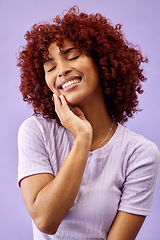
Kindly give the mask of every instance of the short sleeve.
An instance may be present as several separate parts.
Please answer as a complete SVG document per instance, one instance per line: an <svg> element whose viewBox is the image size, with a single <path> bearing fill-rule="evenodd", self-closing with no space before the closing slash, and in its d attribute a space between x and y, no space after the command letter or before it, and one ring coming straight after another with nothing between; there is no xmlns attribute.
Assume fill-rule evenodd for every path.
<svg viewBox="0 0 160 240"><path fill-rule="evenodd" d="M126 171L126 176L124 184L122 189L122 193L121 200L119 206L119 210L131 213L145 216L150 215L151 209L152 204L155 192L156 183L158 175L160 163L160 154L158 149L156 145L149 141L142 144L138 147L135 150L128 161Z"/></svg>
<svg viewBox="0 0 160 240"><path fill-rule="evenodd" d="M45 143L44 145L43 135L40 128L39 127L36 122L33 118L30 118L23 122L19 129L18 136L18 152L19 156L18 173L18 184L20 187L20 181L25 177L36 174L43 173L49 173L54 175L52 168L50 164L48 153L46 152Z"/></svg>

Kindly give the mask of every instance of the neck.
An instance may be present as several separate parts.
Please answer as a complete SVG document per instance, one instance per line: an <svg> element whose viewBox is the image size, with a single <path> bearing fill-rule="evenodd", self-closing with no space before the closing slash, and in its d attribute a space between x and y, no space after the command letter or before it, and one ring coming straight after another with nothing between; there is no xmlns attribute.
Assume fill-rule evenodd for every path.
<svg viewBox="0 0 160 240"><path fill-rule="evenodd" d="M87 105L85 100L85 104L81 103L79 106L80 108L83 112L86 118L90 123L92 125L93 131L93 137L91 149L92 150L96 149L105 137L106 137L113 122L113 121L109 115L105 104L104 102L103 95L100 96L102 97L98 96L97 100L95 96L94 97L94 101L87 101ZM113 132L111 132L110 136L114 135L113 134ZM107 142L107 141L103 144L105 145Z"/></svg>

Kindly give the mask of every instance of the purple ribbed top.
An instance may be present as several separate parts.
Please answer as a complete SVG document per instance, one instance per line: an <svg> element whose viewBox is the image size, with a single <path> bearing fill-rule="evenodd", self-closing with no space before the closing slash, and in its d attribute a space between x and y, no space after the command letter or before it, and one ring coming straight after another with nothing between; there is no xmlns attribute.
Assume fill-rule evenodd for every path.
<svg viewBox="0 0 160 240"><path fill-rule="evenodd" d="M72 207L60 225L55 235L48 235L40 232L33 223L34 240L46 240L63 239L67 240L106 239L110 228L118 210L140 215L149 215L154 195L157 177L160 164L160 154L158 149L154 143L141 136L130 131L118 123L117 130L109 142L103 147L94 151L89 153L88 159L80 188L78 194ZM20 127L18 137L19 160L18 177L18 182L25 177L35 174L44 173L52 173L55 177L68 153L72 146L74 139L72 135L63 127L57 124L56 120L52 120L40 118L34 116L26 120Z"/></svg>

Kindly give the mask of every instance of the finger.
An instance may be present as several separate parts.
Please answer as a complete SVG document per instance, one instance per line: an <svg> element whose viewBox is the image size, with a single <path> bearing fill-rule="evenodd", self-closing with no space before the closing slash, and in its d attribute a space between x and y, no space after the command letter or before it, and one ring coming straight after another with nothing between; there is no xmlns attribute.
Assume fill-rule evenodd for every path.
<svg viewBox="0 0 160 240"><path fill-rule="evenodd" d="M53 94L54 101L56 106L61 106L61 102L59 98L56 94Z"/></svg>
<svg viewBox="0 0 160 240"><path fill-rule="evenodd" d="M61 105L61 100L59 98L56 94L53 95L54 99L55 111L57 113L58 117L60 117L62 104Z"/></svg>
<svg viewBox="0 0 160 240"><path fill-rule="evenodd" d="M69 108L66 100L64 96L62 95L60 95L60 98L62 105Z"/></svg>
<svg viewBox="0 0 160 240"><path fill-rule="evenodd" d="M62 103L61 107L63 111L63 112L68 113L71 111L72 112L74 112L70 109L72 108L68 105L68 103L63 95L60 95L61 105Z"/></svg>
<svg viewBox="0 0 160 240"><path fill-rule="evenodd" d="M75 115L82 119L86 118L85 117L84 114L80 108L78 107L74 107L73 112Z"/></svg>
<svg viewBox="0 0 160 240"><path fill-rule="evenodd" d="M64 122L67 116L70 112L70 109L64 97L65 96L60 95L59 98L56 94L54 97L55 101L55 110L62 124L63 124L63 120Z"/></svg>

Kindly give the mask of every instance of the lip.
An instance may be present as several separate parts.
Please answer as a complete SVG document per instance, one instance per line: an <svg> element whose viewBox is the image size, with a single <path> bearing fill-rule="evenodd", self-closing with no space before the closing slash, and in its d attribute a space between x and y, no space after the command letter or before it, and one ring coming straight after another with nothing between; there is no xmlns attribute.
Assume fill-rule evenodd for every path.
<svg viewBox="0 0 160 240"><path fill-rule="evenodd" d="M59 90L62 86L64 84L70 81L78 79L80 80L83 78L79 76L71 76L69 77L64 78L61 82L60 80L60 83L58 85Z"/></svg>
<svg viewBox="0 0 160 240"><path fill-rule="evenodd" d="M79 86L80 82L78 83L76 83L72 85L65 88L66 89L60 89L65 92L66 92L70 91L78 86Z"/></svg>

